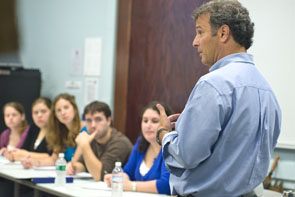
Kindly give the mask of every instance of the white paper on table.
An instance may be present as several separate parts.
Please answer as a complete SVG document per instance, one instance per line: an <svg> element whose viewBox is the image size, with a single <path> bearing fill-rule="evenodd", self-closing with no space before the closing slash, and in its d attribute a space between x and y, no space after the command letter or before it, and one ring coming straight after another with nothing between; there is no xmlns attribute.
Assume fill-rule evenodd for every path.
<svg viewBox="0 0 295 197"><path fill-rule="evenodd" d="M22 163L20 161L16 161L14 162L7 160L9 159L3 160L5 159L2 160L1 158L0 163L3 164L14 165L18 165Z"/></svg>
<svg viewBox="0 0 295 197"><path fill-rule="evenodd" d="M77 173L74 175L66 175L67 177L80 178L92 178L92 175L90 173L84 172L79 172L81 173ZM49 175L47 176L52 177L56 177L56 173L55 172L51 172L47 174Z"/></svg>
<svg viewBox="0 0 295 197"><path fill-rule="evenodd" d="M89 183L82 185L82 188L88 189L92 189L103 190L111 191L111 188L107 186L108 185L104 182L100 181L101 182L95 182Z"/></svg>
<svg viewBox="0 0 295 197"><path fill-rule="evenodd" d="M84 75L93 76L99 76L100 74L101 62L102 44L102 38L86 38L85 41L85 50L84 69Z"/></svg>
<svg viewBox="0 0 295 197"><path fill-rule="evenodd" d="M41 166L37 167L33 167L32 169L36 170L40 170L45 171L43 170L48 171L52 171L56 170L56 167L54 166Z"/></svg>
<svg viewBox="0 0 295 197"><path fill-rule="evenodd" d="M79 173L75 173L77 174L72 177L74 178L92 178L92 175L90 173L86 172L81 172Z"/></svg>

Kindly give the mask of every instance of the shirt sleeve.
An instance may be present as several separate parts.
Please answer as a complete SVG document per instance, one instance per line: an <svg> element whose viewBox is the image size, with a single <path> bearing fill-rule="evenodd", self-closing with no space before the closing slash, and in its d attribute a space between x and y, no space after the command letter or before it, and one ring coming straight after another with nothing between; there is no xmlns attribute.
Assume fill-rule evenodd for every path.
<svg viewBox="0 0 295 197"><path fill-rule="evenodd" d="M29 129L27 136L21 148L26 150L29 151L34 151L34 144L38 136L40 129L41 128L39 128L34 124L32 124Z"/></svg>
<svg viewBox="0 0 295 197"><path fill-rule="evenodd" d="M161 176L160 178L156 180L156 186L159 193L160 194L166 194L170 195L170 191L169 180L170 174L166 168L163 159L160 161L162 162L161 165Z"/></svg>
<svg viewBox="0 0 295 197"><path fill-rule="evenodd" d="M100 160L103 164L102 169L101 177L103 181L104 172L111 173L113 169L115 166L115 162L119 161L123 164L125 163L129 156L131 151L131 148L128 148L128 142L122 138L118 138L115 140L111 141L101 157Z"/></svg>
<svg viewBox="0 0 295 197"><path fill-rule="evenodd" d="M23 132L17 145L16 148L22 148L24 142L25 142L28 132L30 128L30 126L27 126Z"/></svg>
<svg viewBox="0 0 295 197"><path fill-rule="evenodd" d="M135 173L136 165L139 159L138 157L139 153L137 150L138 145L140 140L140 136L137 140L137 141L128 160L123 169L124 172L129 176L130 180L134 181L135 179Z"/></svg>
<svg viewBox="0 0 295 197"><path fill-rule="evenodd" d="M181 176L185 168L186 169L190 169L195 168L203 161L211 155L211 152L220 134L222 126L221 124L224 120L224 105L221 97L214 87L213 87L208 83L203 81L197 84L193 90L183 112L176 123L176 130L165 135L163 139L163 148L162 146L164 160L169 171L176 176Z"/></svg>

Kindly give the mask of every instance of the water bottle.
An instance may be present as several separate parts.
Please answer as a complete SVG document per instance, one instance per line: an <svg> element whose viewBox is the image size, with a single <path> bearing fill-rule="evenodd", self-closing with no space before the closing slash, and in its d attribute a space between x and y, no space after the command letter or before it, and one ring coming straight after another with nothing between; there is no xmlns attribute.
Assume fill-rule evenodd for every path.
<svg viewBox="0 0 295 197"><path fill-rule="evenodd" d="M115 165L115 167L112 172L112 185L111 183L112 189L112 197L122 197L123 193L123 171L121 167L121 162L116 162Z"/></svg>
<svg viewBox="0 0 295 197"><path fill-rule="evenodd" d="M64 153L59 153L58 158L56 161L56 171L55 184L58 186L64 186L66 182L66 162L64 158Z"/></svg>

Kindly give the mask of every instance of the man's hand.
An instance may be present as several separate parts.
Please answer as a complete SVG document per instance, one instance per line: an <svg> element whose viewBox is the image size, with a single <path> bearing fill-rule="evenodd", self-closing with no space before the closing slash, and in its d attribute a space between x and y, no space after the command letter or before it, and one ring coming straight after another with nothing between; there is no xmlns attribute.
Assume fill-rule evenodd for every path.
<svg viewBox="0 0 295 197"><path fill-rule="evenodd" d="M159 128L165 128L170 132L174 127L175 129L175 122L178 118L180 115L181 114L176 114L170 115L168 118L164 108L161 104L157 104L157 107L160 112L160 121Z"/></svg>
<svg viewBox="0 0 295 197"><path fill-rule="evenodd" d="M95 137L97 132L96 130L94 133L93 131L93 133L89 135L87 132L83 132L78 135L75 140L78 146L82 146L86 144L90 144Z"/></svg>

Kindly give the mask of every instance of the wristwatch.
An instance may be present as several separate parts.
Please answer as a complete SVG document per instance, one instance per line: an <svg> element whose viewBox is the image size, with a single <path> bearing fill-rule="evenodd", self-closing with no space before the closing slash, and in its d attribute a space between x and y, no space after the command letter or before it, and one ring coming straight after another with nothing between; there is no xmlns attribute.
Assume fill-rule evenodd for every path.
<svg viewBox="0 0 295 197"><path fill-rule="evenodd" d="M162 144L159 138L160 133L163 131L169 131L165 128L161 128L157 131L156 136L156 140L159 145L162 146Z"/></svg>

